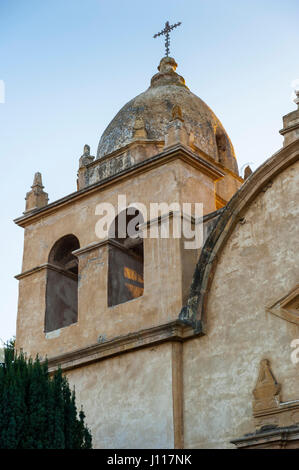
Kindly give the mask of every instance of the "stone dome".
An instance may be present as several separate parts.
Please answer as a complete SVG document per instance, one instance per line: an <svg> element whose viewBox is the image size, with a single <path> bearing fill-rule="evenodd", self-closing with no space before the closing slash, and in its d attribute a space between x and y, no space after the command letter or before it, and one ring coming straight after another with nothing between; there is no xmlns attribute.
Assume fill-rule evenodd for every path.
<svg viewBox="0 0 299 470"><path fill-rule="evenodd" d="M133 140L134 129L136 129L136 123L142 121L146 131L147 139L163 141L170 119L171 121L173 108L176 104L181 108L185 126L195 145L212 159L219 162L225 167L238 174L238 169L233 147L229 138L221 123L209 107L201 99L191 92L185 84L185 79L176 73L177 64L173 58L163 57L158 68L159 72L152 77L150 86L147 90L131 100L120 110L105 130L98 145L97 158L100 158L115 151L128 144Z"/></svg>

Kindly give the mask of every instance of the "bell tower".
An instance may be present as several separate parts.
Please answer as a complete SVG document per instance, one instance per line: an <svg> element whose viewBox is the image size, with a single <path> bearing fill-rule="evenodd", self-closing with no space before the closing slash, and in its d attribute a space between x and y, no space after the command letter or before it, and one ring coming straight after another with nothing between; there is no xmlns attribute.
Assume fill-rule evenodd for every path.
<svg viewBox="0 0 299 470"><path fill-rule="evenodd" d="M16 276L19 281L19 299L16 342L18 347L31 355L47 356L51 371L60 365L74 385L86 411L88 423L92 431L95 446L110 447L150 446L159 448L184 447L182 390L183 372L183 343L192 337L204 334L204 325L185 322L179 319L179 313L188 295L193 272L202 246L186 246L187 236L172 236L179 222L186 219L185 214L177 210L187 203L192 209L187 218L193 231L197 223L203 225L203 240L207 237L223 207L244 181L239 177L233 146L221 123L209 107L186 86L184 78L176 73L177 64L173 58L164 56L147 90L134 98L121 109L101 136L96 157L91 156L89 146L85 146L79 162L77 191L49 204L40 176L36 176L32 191L27 194L26 212L14 222L25 229L22 273ZM100 238L98 228L106 216L106 235ZM194 210L194 204L201 204L202 216L198 217ZM121 237L118 222L121 218L124 222L124 232ZM134 234L127 228L133 224ZM113 216L107 215L111 208Z"/></svg>

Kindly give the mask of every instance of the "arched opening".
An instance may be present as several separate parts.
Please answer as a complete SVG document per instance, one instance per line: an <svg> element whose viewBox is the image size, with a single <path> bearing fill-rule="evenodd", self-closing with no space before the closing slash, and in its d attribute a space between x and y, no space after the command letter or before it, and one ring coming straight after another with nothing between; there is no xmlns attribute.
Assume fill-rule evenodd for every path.
<svg viewBox="0 0 299 470"><path fill-rule="evenodd" d="M143 223L143 218L141 212L135 208L130 207L119 214L115 219L110 228L109 233L108 274L108 307L117 305L139 297L143 295L144 287L144 254L143 239L138 232L139 225Z"/></svg>
<svg viewBox="0 0 299 470"><path fill-rule="evenodd" d="M46 299L45 328L45 332L53 331L77 322L78 316L78 259L71 253L75 250L81 248L78 239L73 235L67 235L58 240L51 249L48 260L49 264L47 274Z"/></svg>

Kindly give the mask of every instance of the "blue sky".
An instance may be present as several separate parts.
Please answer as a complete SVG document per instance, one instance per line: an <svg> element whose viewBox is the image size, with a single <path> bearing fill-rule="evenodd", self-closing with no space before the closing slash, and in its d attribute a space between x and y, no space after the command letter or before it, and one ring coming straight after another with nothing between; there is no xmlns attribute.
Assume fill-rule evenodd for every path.
<svg viewBox="0 0 299 470"><path fill-rule="evenodd" d="M21 271L23 231L12 222L24 209L24 198L32 183L33 173L40 170L51 202L75 190L78 163L84 144L88 143L94 155L102 132L119 109L130 99L146 89L164 52L163 39L152 39L153 34L161 30L166 20L173 22L182 21L182 26L172 33L171 54L179 64L178 71L184 77L189 88L209 105L221 120L234 145L240 168L250 161L253 170L282 146L282 138L278 132L282 125L282 116L296 108L291 99L291 83L299 79L298 42L299 0L152 0L147 2L132 0L0 0L0 80L5 80L5 103L0 104L0 141L2 210L0 239L2 250L0 289L2 303L0 311L0 338L6 340L14 334L17 308L17 282L13 276Z"/></svg>

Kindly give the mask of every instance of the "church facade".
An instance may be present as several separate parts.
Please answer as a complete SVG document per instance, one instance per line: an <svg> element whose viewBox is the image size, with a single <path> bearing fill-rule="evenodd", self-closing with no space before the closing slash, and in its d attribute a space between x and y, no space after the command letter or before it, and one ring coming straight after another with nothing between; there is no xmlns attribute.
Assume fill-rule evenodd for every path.
<svg viewBox="0 0 299 470"><path fill-rule="evenodd" d="M18 276L19 290L16 347L33 356L47 357L51 371L60 366L76 390L78 403L82 403L93 438L93 446L99 448L212 448L299 447L299 286L298 282L299 94L297 99L298 109L283 118L284 146L253 173L247 168L245 181L240 177L232 143L221 123L209 107L188 89L174 59L164 56L148 89L125 105L108 126L100 140L96 157L91 156L88 145L79 161L77 191L50 204L38 172L26 197L26 211L14 221L24 229L24 249L22 271ZM153 225L161 236L166 224L171 233L185 216L171 208L174 202L180 205L201 203L203 212L200 221L203 239L201 247L187 247L185 237L151 237ZM107 236L99 238L98 227L107 205L114 207L115 217L107 222ZM128 227L137 213L137 236L131 236ZM187 220L194 229L198 221L192 212ZM151 204L165 208L152 217ZM125 222L125 234L118 230L120 218Z"/></svg>

